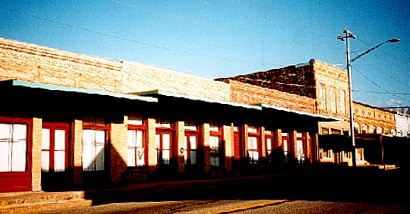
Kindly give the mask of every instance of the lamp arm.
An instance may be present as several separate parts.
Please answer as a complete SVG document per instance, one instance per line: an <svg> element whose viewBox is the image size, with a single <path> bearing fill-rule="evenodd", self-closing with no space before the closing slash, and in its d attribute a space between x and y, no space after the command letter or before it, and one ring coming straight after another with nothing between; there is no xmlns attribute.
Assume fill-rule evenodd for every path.
<svg viewBox="0 0 410 214"><path fill-rule="evenodd" d="M377 48L383 45L388 42L390 41L386 41L384 42L379 44L372 48L371 48L368 50L358 55L352 59L351 58L351 62L352 62L361 57L365 55L366 54L367 54L371 51L372 51Z"/></svg>

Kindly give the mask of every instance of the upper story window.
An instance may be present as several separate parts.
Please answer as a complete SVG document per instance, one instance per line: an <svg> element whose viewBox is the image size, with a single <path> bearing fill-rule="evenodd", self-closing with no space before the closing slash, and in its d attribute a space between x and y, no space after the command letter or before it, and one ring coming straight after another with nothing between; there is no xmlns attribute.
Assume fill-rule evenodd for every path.
<svg viewBox="0 0 410 214"><path fill-rule="evenodd" d="M346 105L345 98L346 100L345 96L345 92L344 90L340 90L340 110L339 108L340 113L345 114L346 114Z"/></svg>
<svg viewBox="0 0 410 214"><path fill-rule="evenodd" d="M326 110L327 109L326 96L326 90L324 85L320 85L319 92L320 105L320 109Z"/></svg>
<svg viewBox="0 0 410 214"><path fill-rule="evenodd" d="M363 124L361 127L361 133L366 134L364 133L368 133L368 130L367 125Z"/></svg>
<svg viewBox="0 0 410 214"><path fill-rule="evenodd" d="M330 105L331 109L330 109L332 113L335 113L336 111L336 94L334 88L330 88L330 92L329 90L330 96Z"/></svg>

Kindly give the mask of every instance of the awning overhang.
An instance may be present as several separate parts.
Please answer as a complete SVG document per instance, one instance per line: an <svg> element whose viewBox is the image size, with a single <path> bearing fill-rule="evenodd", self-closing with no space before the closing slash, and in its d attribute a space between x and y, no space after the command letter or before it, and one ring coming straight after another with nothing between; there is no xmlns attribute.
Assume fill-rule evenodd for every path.
<svg viewBox="0 0 410 214"><path fill-rule="evenodd" d="M45 84L34 83L17 80L8 80L4 81L0 81L0 98L2 101L1 110L9 114L20 113L33 116L36 115L43 117L52 119L56 117L77 117L89 116L114 117L119 118L123 115L136 110L143 112L149 112L151 108L159 102L157 98L117 93L77 88Z"/></svg>
<svg viewBox="0 0 410 214"><path fill-rule="evenodd" d="M172 98L189 100L194 102L198 102L223 105L241 108L255 110L262 110L262 107L237 103L221 100L212 99L206 98L187 95L161 90L154 90L150 91L133 93L141 96L168 97Z"/></svg>
<svg viewBox="0 0 410 214"><path fill-rule="evenodd" d="M29 82L18 80L7 80L5 81L0 81L0 86L20 87L29 88L41 89L45 90L65 92L70 92L82 94L99 95L104 96L108 96L116 98L126 99L131 100L135 100L147 102L159 102L156 98L129 94L115 93L114 92L102 91L88 89L63 86L54 85L50 84L42 84Z"/></svg>
<svg viewBox="0 0 410 214"><path fill-rule="evenodd" d="M257 104L254 105L262 107L263 110L268 111L275 111L284 113L287 115L292 115L295 117L299 119L307 119L316 122L330 122L343 121L343 120L338 118L332 117L306 112L289 109L281 107L274 106L261 103Z"/></svg>

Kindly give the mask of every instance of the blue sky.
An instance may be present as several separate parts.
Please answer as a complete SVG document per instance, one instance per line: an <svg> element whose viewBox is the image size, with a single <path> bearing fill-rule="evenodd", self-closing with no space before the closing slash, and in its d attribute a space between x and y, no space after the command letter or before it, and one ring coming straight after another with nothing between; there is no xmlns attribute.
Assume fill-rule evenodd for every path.
<svg viewBox="0 0 410 214"><path fill-rule="evenodd" d="M337 0L329 1L233 0L114 0L0 0L0 37L36 44L68 51L106 58L133 61L212 79L249 73L303 63L315 59L344 68L346 67L345 43L337 39L337 35L342 35L345 27L349 28L358 38L350 40L352 58L382 42L394 38L400 38L400 43L388 43L356 60L352 64L353 100L378 107L393 106L410 106L410 1L386 0Z"/></svg>

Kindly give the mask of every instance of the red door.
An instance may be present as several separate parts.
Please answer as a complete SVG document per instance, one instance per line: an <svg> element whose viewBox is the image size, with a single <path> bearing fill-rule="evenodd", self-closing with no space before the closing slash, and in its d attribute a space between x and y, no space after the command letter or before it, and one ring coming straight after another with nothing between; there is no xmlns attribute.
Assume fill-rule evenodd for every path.
<svg viewBox="0 0 410 214"><path fill-rule="evenodd" d="M68 173L69 163L69 150L69 125L62 123L43 123L42 136L41 158L42 178L42 185L43 189L47 190L54 189L63 189L71 185L73 180L72 174Z"/></svg>

